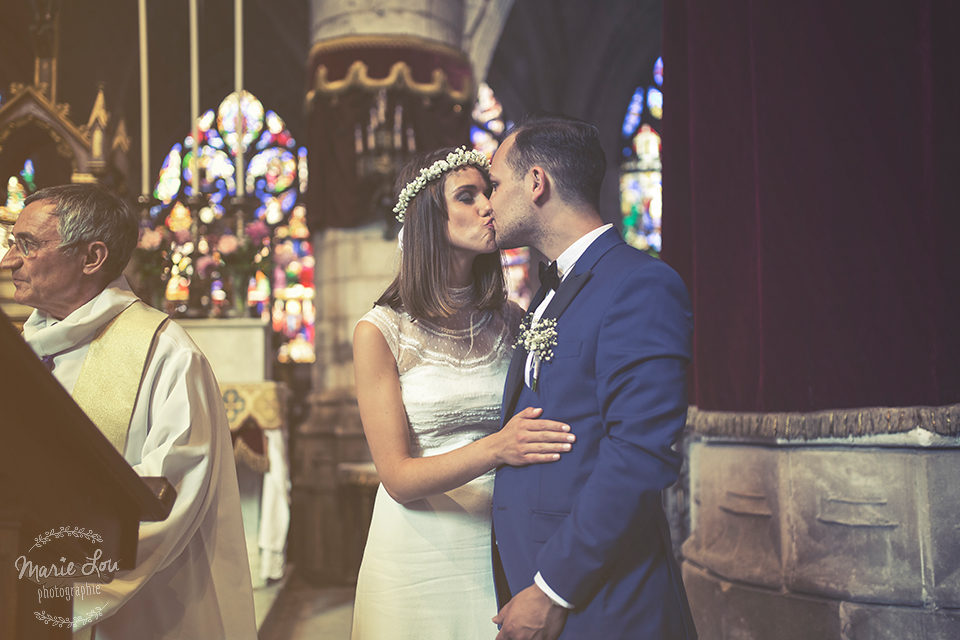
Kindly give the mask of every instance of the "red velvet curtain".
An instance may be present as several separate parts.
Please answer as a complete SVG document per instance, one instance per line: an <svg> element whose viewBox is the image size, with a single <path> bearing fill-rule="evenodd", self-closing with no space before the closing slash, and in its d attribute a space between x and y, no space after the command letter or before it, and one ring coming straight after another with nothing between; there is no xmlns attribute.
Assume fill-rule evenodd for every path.
<svg viewBox="0 0 960 640"><path fill-rule="evenodd" d="M691 402L704 410L775 412L875 406L943 405L960 402L960 128L960 3L950 0L768 2L739 0L720 3L674 0L664 3L664 259L683 274L693 297L696 329Z"/></svg>

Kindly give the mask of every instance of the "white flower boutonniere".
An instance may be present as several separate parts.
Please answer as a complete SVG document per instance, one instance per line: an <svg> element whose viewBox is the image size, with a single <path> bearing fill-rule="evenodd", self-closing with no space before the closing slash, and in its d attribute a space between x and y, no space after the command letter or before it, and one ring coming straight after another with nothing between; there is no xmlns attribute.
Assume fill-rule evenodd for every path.
<svg viewBox="0 0 960 640"><path fill-rule="evenodd" d="M520 332L517 338L517 346L521 346L529 353L533 354L533 369L531 389L537 392L541 363L551 360L553 356L552 347L557 345L556 319L550 318L542 318L535 321L531 312L521 321Z"/></svg>

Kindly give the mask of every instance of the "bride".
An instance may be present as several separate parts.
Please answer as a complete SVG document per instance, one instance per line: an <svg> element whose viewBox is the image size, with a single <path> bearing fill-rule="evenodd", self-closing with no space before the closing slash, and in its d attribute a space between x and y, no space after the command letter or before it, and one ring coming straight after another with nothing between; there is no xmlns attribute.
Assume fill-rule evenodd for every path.
<svg viewBox="0 0 960 640"><path fill-rule="evenodd" d="M352 632L353 640L450 639L494 638L497 631L491 620L497 612L491 561L491 497L496 466L554 462L575 440L566 424L537 419L542 411L530 408L516 415L500 430L500 406L504 382L523 310L506 299L503 274L490 216L486 155L461 148L440 150L414 159L400 173L398 185L404 185L394 211L405 226L401 234L401 262L398 275L354 329L354 360L359 409L364 430L381 482L358 580Z"/></svg>

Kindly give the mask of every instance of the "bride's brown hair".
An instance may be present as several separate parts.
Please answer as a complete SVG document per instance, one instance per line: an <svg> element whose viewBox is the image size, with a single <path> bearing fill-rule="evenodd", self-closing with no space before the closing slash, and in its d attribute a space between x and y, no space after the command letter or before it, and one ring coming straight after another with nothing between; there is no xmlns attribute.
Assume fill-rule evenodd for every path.
<svg viewBox="0 0 960 640"><path fill-rule="evenodd" d="M450 272L451 250L448 234L448 215L444 193L445 182L451 171L447 171L438 179L430 181L410 201L404 217L403 239L399 272L377 301L376 305L387 305L395 309L403 306L413 316L419 318L444 318L455 314L457 307L450 295L446 275ZM498 309L507 298L500 252L496 252L478 255L473 262L474 300L478 309ZM395 195L419 175L421 170L446 157L455 148L446 148L414 156L400 171L395 186ZM473 165L468 165L480 171L485 181L489 181L486 171Z"/></svg>

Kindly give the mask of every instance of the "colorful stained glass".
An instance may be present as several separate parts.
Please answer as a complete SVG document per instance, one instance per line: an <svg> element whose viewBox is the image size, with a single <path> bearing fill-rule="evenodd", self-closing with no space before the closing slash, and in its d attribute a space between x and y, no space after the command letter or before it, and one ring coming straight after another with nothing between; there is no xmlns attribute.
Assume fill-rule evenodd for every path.
<svg viewBox="0 0 960 640"><path fill-rule="evenodd" d="M254 178L265 177L267 190L274 194L279 193L289 188L297 180L298 170L296 158L293 153L285 149L273 147L255 155L248 165L248 176Z"/></svg>
<svg viewBox="0 0 960 640"><path fill-rule="evenodd" d="M299 189L301 194L306 192L308 184L308 173L307 150L305 147L301 147L298 151L298 176L300 184Z"/></svg>
<svg viewBox="0 0 960 640"><path fill-rule="evenodd" d="M23 209L26 196L26 191L24 187L15 176L11 176L8 181L7 194L5 208L12 213L18 213Z"/></svg>
<svg viewBox="0 0 960 640"><path fill-rule="evenodd" d="M661 139L658 133L648 124L643 124L634 139L633 144L637 159L637 165L640 170L653 171L659 171L662 167L660 158L661 150Z"/></svg>
<svg viewBox="0 0 960 640"><path fill-rule="evenodd" d="M242 148L245 152L258 137L264 125L264 109L259 100L247 91L243 91L239 104L243 117L239 119L242 136ZM237 131L238 117L238 99L235 91L223 100L217 111L217 127L232 155L236 155L239 147Z"/></svg>
<svg viewBox="0 0 960 640"><path fill-rule="evenodd" d="M305 220L306 209L298 200L306 191L308 175L307 150L295 147L296 143L279 114L266 110L255 96L243 91L240 107L242 111L241 136L236 131L238 102L235 93L223 100L216 111L206 110L198 121L200 145L198 166L202 203L198 211L185 205L192 193L193 131L181 143L173 146L164 163L154 192L161 204L151 207L148 222L150 236L162 239L142 257L159 265L154 272L162 274L167 311L173 313L208 313L218 316L239 314L271 317L279 313L272 300L282 302L282 325L299 327L294 333L284 332L281 352L294 361L312 361L313 320L313 259ZM244 158L245 193L261 201L251 220L235 210L232 198L237 194L235 159L238 152ZM269 277L273 262L286 264L297 276L291 290L286 281L277 289ZM294 261L283 261L288 240ZM193 309L198 300L203 309Z"/></svg>
<svg viewBox="0 0 960 640"><path fill-rule="evenodd" d="M636 90L628 107L623 129L623 160L621 164L620 191L623 237L629 244L657 256L662 248L661 226L662 210L661 139L654 125L658 126L663 114L663 93L652 85L662 86L663 61L661 56L654 65L645 90L642 86Z"/></svg>
<svg viewBox="0 0 960 640"><path fill-rule="evenodd" d="M20 175L24 181L27 190L31 192L37 189L34 179L35 172L32 160L28 159L24 163L22 171L21 169Z"/></svg>
<svg viewBox="0 0 960 640"><path fill-rule="evenodd" d="M659 171L635 171L622 173L620 186L621 200L621 211L623 216L624 238L628 243L642 250L658 253L661 251L662 187L662 179Z"/></svg>
<svg viewBox="0 0 960 640"><path fill-rule="evenodd" d="M651 87L647 91L647 107L652 117L658 120L662 118L663 112L663 95L661 91L655 88Z"/></svg>
<svg viewBox="0 0 960 640"><path fill-rule="evenodd" d="M628 137L632 135L636 130L641 118L643 107L644 97L642 88L637 88L630 101L622 128L623 136Z"/></svg>
<svg viewBox="0 0 960 640"><path fill-rule="evenodd" d="M471 128L471 142L474 149L482 152L489 157L492 157L499 145L499 141L493 134L474 125Z"/></svg>
<svg viewBox="0 0 960 640"><path fill-rule="evenodd" d="M181 184L181 146L178 142L173 147L164 160L161 167L159 179L154 191L154 197L165 204L169 204L177 195L180 190Z"/></svg>

